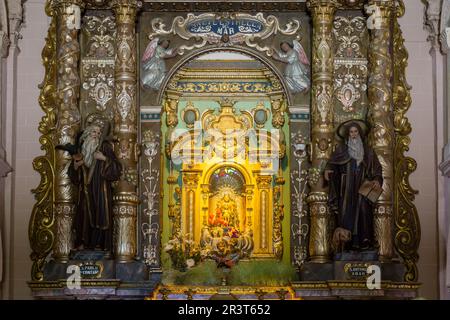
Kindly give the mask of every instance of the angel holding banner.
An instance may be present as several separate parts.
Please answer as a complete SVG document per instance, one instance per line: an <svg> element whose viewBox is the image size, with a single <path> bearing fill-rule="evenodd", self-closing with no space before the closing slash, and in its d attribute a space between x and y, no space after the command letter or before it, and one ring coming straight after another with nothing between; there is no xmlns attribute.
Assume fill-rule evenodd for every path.
<svg viewBox="0 0 450 320"><path fill-rule="evenodd" d="M310 63L306 54L301 44L295 39L292 44L285 42L280 43L281 52L273 48L274 52L273 57L274 59L287 64L284 74L285 80L289 89L293 93L303 92L309 89L310 85L309 67Z"/></svg>
<svg viewBox="0 0 450 320"><path fill-rule="evenodd" d="M164 60L170 58L175 57L178 53L176 48L169 49L170 41L168 40L161 40L158 38L154 38L156 39L151 40L144 52L141 62L141 83L144 88L159 90L162 84L164 78L166 74L166 65Z"/></svg>

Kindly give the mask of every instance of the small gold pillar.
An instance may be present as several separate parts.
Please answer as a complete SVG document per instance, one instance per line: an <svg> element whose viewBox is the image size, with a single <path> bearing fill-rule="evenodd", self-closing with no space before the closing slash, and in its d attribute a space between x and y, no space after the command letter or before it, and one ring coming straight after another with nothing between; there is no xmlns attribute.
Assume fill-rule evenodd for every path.
<svg viewBox="0 0 450 320"><path fill-rule="evenodd" d="M169 175L167 179L167 182L169 186L169 191L168 216L171 222L171 229L170 238L172 238L180 235L182 230L181 211L181 201L182 193L181 189L178 185L178 177L175 176L173 171L172 154L172 146L171 135L178 122L178 117L177 115L180 92L166 90L166 94L161 111L164 112L168 129L165 138L165 150L167 158L169 162Z"/></svg>
<svg viewBox="0 0 450 320"><path fill-rule="evenodd" d="M245 185L246 208L246 224L244 227L246 232L252 232L254 223L253 218L253 203L254 189L254 185L247 185L249 184Z"/></svg>
<svg viewBox="0 0 450 320"><path fill-rule="evenodd" d="M136 85L137 81L136 68L136 47L135 24L137 5L137 0L114 0L113 7L116 18L117 32L115 43L116 47L115 66L115 97L116 101L114 113L114 135L116 139L115 150L118 154L121 142L125 140L124 144L135 150L137 137ZM138 180L137 171L137 152L129 152L127 158L119 157L122 167L122 176L115 187L113 201L115 252L115 257L118 262L128 262L134 259L136 252L136 240L137 208L138 204L137 185Z"/></svg>
<svg viewBox="0 0 450 320"><path fill-rule="evenodd" d="M187 205L183 208L184 213L183 218L184 226L184 234L188 234L192 237L200 233L195 232L196 227L196 223L198 223L195 218L199 215L196 212L196 197L200 175L197 171L192 171L182 172L183 188L182 203ZM199 240L198 238L194 240Z"/></svg>
<svg viewBox="0 0 450 320"><path fill-rule="evenodd" d="M334 0L310 0L307 4L313 20L312 85L311 125L312 167L310 178L311 191L307 199L310 207L311 223L309 250L311 262L324 263L329 261L330 249L330 213L328 207L328 191L324 184L322 171L331 154L334 134L333 117L333 87L334 55L332 35L333 23L338 1Z"/></svg>
<svg viewBox="0 0 450 320"><path fill-rule="evenodd" d="M259 239L257 239L260 252L257 253L269 253L270 246L268 242L268 236L269 232L268 231L272 229L272 221L269 220L269 214L270 204L272 203L270 195L270 190L272 186L272 180L273 180L271 175L258 175L256 179L259 192L259 217L258 217L260 229L259 235L255 232L255 237L259 236Z"/></svg>
<svg viewBox="0 0 450 320"><path fill-rule="evenodd" d="M392 37L391 30L395 3L391 0L370 0L366 8L369 15L368 26L370 33L370 41L368 57L369 63L368 95L369 101L369 113L368 117L371 127L369 140L383 168L383 192L376 204L374 215L374 228L375 238L379 246L379 261L390 261L393 255L392 217L393 209L392 199L393 195L393 165L394 133L392 105L392 60L391 51Z"/></svg>
<svg viewBox="0 0 450 320"><path fill-rule="evenodd" d="M78 38L80 15L80 8L84 3L80 0L54 1L54 9L56 13L57 47L57 88L56 92L58 108L57 115L57 125L54 145L71 143L75 144L76 136L80 129L81 118L78 105L80 81L78 70L78 64L80 53ZM72 224L75 213L75 204L76 188L72 183L68 175L68 168L71 162L71 157L68 152L61 150L56 150L55 181L55 213L56 233L52 256L59 262L67 262L72 248Z"/></svg>

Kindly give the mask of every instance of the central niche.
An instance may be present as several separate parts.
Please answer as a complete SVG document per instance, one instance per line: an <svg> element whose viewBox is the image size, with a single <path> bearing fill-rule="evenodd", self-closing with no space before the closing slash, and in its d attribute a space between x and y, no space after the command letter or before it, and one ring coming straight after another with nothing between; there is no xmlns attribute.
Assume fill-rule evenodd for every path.
<svg viewBox="0 0 450 320"><path fill-rule="evenodd" d="M201 120L202 133L197 129L185 131L176 138L172 147L172 160L181 163L182 191L181 201L182 219L181 223L184 234L200 245L201 250L208 252L213 257L218 254L233 253L239 258L280 257L282 242L274 243L273 234L274 223L273 198L278 164L279 136L273 132L253 128L253 117L243 109L239 113L230 101L221 101L220 108L204 111ZM276 229L281 229L281 225L277 224Z"/></svg>
<svg viewBox="0 0 450 320"><path fill-rule="evenodd" d="M286 96L280 79L267 64L246 52L219 49L198 55L179 67L167 81L166 89L161 93L164 113L162 130L165 138L168 183L165 194L165 203L168 209L168 223L164 229L168 234L167 240L163 239L171 259L171 267L182 270L184 263L179 263L179 257L199 264L206 259L218 260L218 257L226 257L226 261L251 260L263 258L282 259L284 245L282 236L284 167L286 145L285 122L287 105ZM189 243L189 249L185 249L184 243Z"/></svg>
<svg viewBox="0 0 450 320"><path fill-rule="evenodd" d="M210 189L208 216L203 217L204 220L201 234L201 247L206 248L214 252L220 252L220 250L227 250L243 257L250 256L254 247L252 234L251 223L247 223L246 210L245 187L246 183L244 177L238 169L226 165L215 170L211 176L209 181Z"/></svg>
<svg viewBox="0 0 450 320"><path fill-rule="evenodd" d="M209 204L210 210L208 218L208 228L223 227L228 229L212 233L227 234L234 235L234 231L238 232L245 231L245 198L243 195L245 191L245 180L240 171L232 167L221 167L212 174L210 179L211 193L210 202Z"/></svg>

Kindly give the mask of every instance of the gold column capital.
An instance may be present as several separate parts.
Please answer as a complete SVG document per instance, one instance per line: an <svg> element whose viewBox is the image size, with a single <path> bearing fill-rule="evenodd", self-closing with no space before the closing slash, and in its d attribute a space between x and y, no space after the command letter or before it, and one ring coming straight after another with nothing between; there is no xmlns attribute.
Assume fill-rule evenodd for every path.
<svg viewBox="0 0 450 320"><path fill-rule="evenodd" d="M265 189L269 188L272 181L272 176L266 175L259 175L261 176L257 176L256 180L259 189Z"/></svg>
<svg viewBox="0 0 450 320"><path fill-rule="evenodd" d="M112 7L114 10L116 14L116 20L118 23L127 24L134 24L135 22L137 9L138 7L138 1L134 0L113 0L111 3Z"/></svg>
<svg viewBox="0 0 450 320"><path fill-rule="evenodd" d="M339 5L340 5L338 0L310 0L308 1L307 2L307 7L313 14L330 15L334 15L335 10L337 9Z"/></svg>
<svg viewBox="0 0 450 320"><path fill-rule="evenodd" d="M85 4L83 0L54 0L52 4L52 8L55 10L61 10L65 11L72 6L77 6L81 8L84 8Z"/></svg>
<svg viewBox="0 0 450 320"><path fill-rule="evenodd" d="M200 176L198 172L184 172L183 175L183 182L186 186L186 187L191 189L194 188L194 189L197 188Z"/></svg>
<svg viewBox="0 0 450 320"><path fill-rule="evenodd" d="M111 1L111 5L113 8L122 7L132 7L137 8L138 6L138 1L136 0L113 0Z"/></svg>
<svg viewBox="0 0 450 320"><path fill-rule="evenodd" d="M390 23L393 17L393 13L395 12L395 1L391 0L370 0L365 7L365 11L369 16L368 23L369 24L371 19L370 15L374 15L372 19L377 25L371 28L368 24L369 29L381 29L390 28Z"/></svg>
<svg viewBox="0 0 450 320"><path fill-rule="evenodd" d="M395 7L395 0L369 0L367 4L367 6L373 5L377 5L381 9L391 9Z"/></svg>

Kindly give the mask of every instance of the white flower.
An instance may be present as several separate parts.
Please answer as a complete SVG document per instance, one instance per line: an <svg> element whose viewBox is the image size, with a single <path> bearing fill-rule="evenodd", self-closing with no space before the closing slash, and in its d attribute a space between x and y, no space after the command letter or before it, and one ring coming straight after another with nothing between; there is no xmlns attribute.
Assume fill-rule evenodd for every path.
<svg viewBox="0 0 450 320"><path fill-rule="evenodd" d="M186 264L188 268L192 268L195 264L195 263L194 259L187 259L186 262Z"/></svg>
<svg viewBox="0 0 450 320"><path fill-rule="evenodd" d="M167 244L165 247L165 251L169 251L173 249L173 245L171 244Z"/></svg>
<svg viewBox="0 0 450 320"><path fill-rule="evenodd" d="M202 250L201 251L200 253L201 257L205 258L208 257L209 253L210 255L210 251L211 249L210 248L206 248Z"/></svg>

